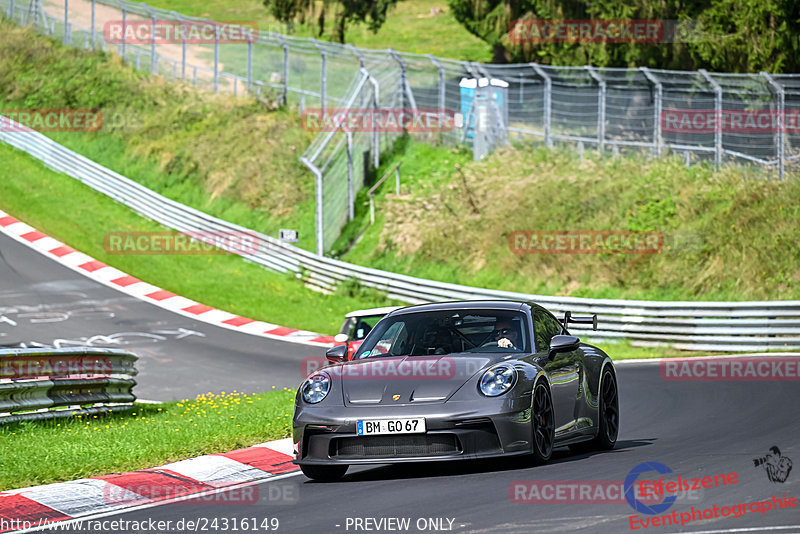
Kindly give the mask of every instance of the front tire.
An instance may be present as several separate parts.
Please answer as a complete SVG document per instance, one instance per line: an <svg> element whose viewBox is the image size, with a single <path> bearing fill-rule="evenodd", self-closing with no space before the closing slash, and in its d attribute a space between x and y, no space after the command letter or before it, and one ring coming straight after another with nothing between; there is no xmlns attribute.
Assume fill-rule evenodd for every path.
<svg viewBox="0 0 800 534"><path fill-rule="evenodd" d="M598 434L594 441L596 448L600 450L609 450L613 449L617 440L619 428L619 415L618 394L617 385L614 373L607 367L603 373L600 388L600 406L599 429Z"/></svg>
<svg viewBox="0 0 800 534"><path fill-rule="evenodd" d="M618 436L619 424L618 390L614 373L607 367L603 372L599 390L598 425L598 434L591 440L569 446L574 453L583 453L594 450L610 450L614 448Z"/></svg>
<svg viewBox="0 0 800 534"><path fill-rule="evenodd" d="M554 414L552 399L549 389L540 381L534 388L531 414L533 437L532 441L533 457L535 463L540 464L546 463L551 458L554 445L554 433L555 429Z"/></svg>
<svg viewBox="0 0 800 534"><path fill-rule="evenodd" d="M312 465L301 465L301 470L305 476L314 480L328 482L339 480L344 476L349 466L345 465L324 466Z"/></svg>

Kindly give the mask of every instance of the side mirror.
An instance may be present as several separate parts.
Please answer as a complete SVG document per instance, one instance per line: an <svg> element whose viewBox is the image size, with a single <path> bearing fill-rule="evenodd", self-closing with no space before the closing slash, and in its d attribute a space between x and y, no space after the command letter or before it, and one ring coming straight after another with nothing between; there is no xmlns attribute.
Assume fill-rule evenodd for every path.
<svg viewBox="0 0 800 534"><path fill-rule="evenodd" d="M347 345L338 345L329 349L326 353L326 358L329 362L333 364L342 362L346 360L348 350Z"/></svg>
<svg viewBox="0 0 800 534"><path fill-rule="evenodd" d="M551 355L558 352L566 352L578 349L580 341L578 337L567 335L556 335L551 339L550 346L550 353Z"/></svg>
<svg viewBox="0 0 800 534"><path fill-rule="evenodd" d="M348 340L348 335L344 333L339 333L334 336L334 340L335 342L340 344L342 343L346 343Z"/></svg>

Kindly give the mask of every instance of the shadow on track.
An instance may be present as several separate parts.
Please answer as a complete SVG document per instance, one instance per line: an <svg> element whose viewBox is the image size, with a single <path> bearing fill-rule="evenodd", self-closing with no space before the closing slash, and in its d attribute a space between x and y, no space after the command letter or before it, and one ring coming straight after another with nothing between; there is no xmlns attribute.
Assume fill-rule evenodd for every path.
<svg viewBox="0 0 800 534"><path fill-rule="evenodd" d="M338 482L354 482L444 477L528 469L537 467L530 456L516 456L505 458L472 460L438 461L385 465L375 468L361 470L349 473ZM614 449L610 451L591 451L577 454L572 452L566 447L560 447L554 450L552 458L546 465L556 465L587 458L597 455L603 455L623 453L631 449L652 445L658 438L647 438L643 439L618 441ZM331 482L305 481L311 484L327 484Z"/></svg>

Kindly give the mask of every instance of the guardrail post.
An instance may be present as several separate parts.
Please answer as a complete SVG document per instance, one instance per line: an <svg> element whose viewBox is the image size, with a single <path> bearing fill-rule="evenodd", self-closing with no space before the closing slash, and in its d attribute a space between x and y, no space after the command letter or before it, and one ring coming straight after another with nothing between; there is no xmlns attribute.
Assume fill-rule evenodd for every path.
<svg viewBox="0 0 800 534"><path fill-rule="evenodd" d="M785 94L783 86L776 81L769 73L762 71L761 75L766 78L769 85L775 92L777 97L778 129L775 136L776 144L776 154L779 180L783 181L785 179L784 175L785 169L785 136L786 128L785 105ZM777 121L772 121L773 125Z"/></svg>
<svg viewBox="0 0 800 534"><path fill-rule="evenodd" d="M661 119L663 95L663 87L660 81L651 72L647 67L641 67L640 69L648 80L653 84L655 89L654 102L653 147L653 152L654 156L660 156L663 144L661 125Z"/></svg>
<svg viewBox="0 0 800 534"><path fill-rule="evenodd" d="M587 66L586 68L590 75L598 84L598 120L597 124L598 150L602 155L604 150L605 138L606 99L607 89L607 83L592 66Z"/></svg>
<svg viewBox="0 0 800 534"><path fill-rule="evenodd" d="M214 64L213 81L214 93L218 92L219 88L219 29L216 23L209 21L214 25L215 32L214 47Z"/></svg>
<svg viewBox="0 0 800 534"><path fill-rule="evenodd" d="M348 186L348 220L351 221L354 219L354 208L355 196L354 192L353 145L353 140L352 131L346 131L347 149Z"/></svg>
<svg viewBox="0 0 800 534"><path fill-rule="evenodd" d="M544 101L544 124L545 144L548 148L553 146L551 135L552 100L552 78L536 63L530 63L530 65L535 71L545 82Z"/></svg>
<svg viewBox="0 0 800 534"><path fill-rule="evenodd" d="M721 164L722 154L722 88L711 76L705 69L700 69L698 71L713 88L715 93L715 151L715 169L719 170Z"/></svg>

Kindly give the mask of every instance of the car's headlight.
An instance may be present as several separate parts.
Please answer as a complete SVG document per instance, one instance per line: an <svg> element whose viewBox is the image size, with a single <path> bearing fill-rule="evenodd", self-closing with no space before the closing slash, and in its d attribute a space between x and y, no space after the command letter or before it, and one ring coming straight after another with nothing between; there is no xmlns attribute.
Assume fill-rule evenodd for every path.
<svg viewBox="0 0 800 534"><path fill-rule="evenodd" d="M330 390L331 384L331 378L326 372L318 372L307 378L301 387L301 393L304 400L310 404L314 404L323 400L327 395Z"/></svg>
<svg viewBox="0 0 800 534"><path fill-rule="evenodd" d="M484 395L492 397L501 395L507 392L514 385L516 378L516 371L511 365L498 365L486 371L481 378L479 384L479 389Z"/></svg>

